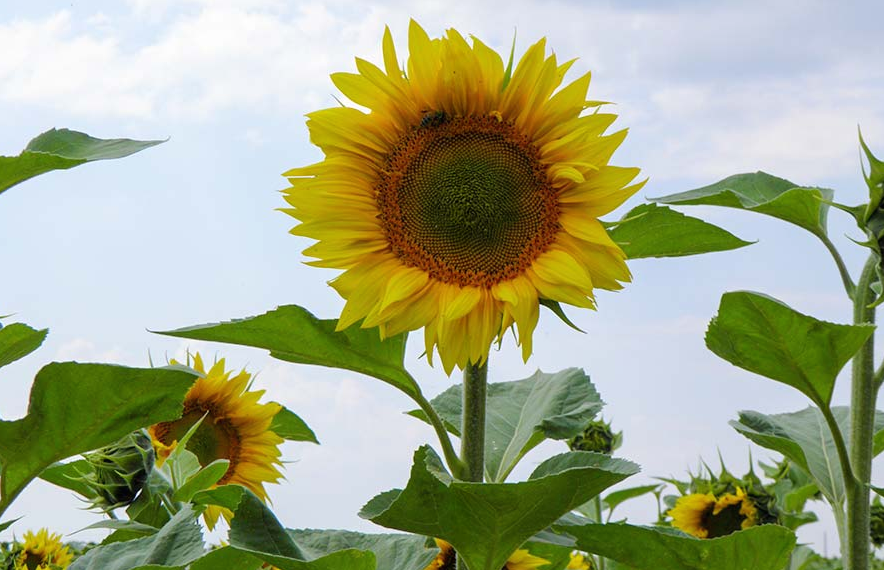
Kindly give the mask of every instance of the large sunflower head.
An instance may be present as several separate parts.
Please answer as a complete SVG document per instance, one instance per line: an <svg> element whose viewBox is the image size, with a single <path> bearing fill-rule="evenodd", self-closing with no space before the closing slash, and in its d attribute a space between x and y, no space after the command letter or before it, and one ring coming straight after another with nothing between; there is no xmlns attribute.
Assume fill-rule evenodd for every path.
<svg viewBox="0 0 884 570"><path fill-rule="evenodd" d="M475 38L468 43L455 29L434 40L412 20L409 30L409 59L402 70L388 29L383 39L384 69L357 58L357 73L333 73L332 81L348 98L369 111L343 106L310 113L307 122L312 141L325 153L325 161L286 172L292 186L284 192L291 207L285 211L302 222L291 232L319 241L304 252L315 259L313 265L345 270L331 285L347 300L337 326L340 330L360 321L362 327L378 327L383 338L423 327L428 359L437 348L446 371L485 361L491 343L514 325L526 360L531 353L540 300L594 308L594 288L615 290L631 278L622 253L597 218L615 209L642 185L630 185L639 169L610 166L607 162L625 136L625 131L605 135L616 115L599 112L599 104L587 101L589 73L560 89L572 61L561 63L546 53L545 38L532 45L510 73L497 53Z"/></svg>
<svg viewBox="0 0 884 570"><path fill-rule="evenodd" d="M544 565L549 564L548 560L533 555L527 550L523 549L519 549L511 555L504 566L501 570L534 570ZM455 570L457 554L451 544L443 540L436 538L434 540L440 551L436 557L424 570Z"/></svg>
<svg viewBox="0 0 884 570"><path fill-rule="evenodd" d="M740 487L733 493L727 493L717 498L711 493L694 493L680 497L676 503L675 507L666 513L672 518L672 526L699 538L717 538L756 525L758 521L757 510L752 501Z"/></svg>
<svg viewBox="0 0 884 570"><path fill-rule="evenodd" d="M238 484L246 487L266 501L265 482L277 482L282 476L279 470L281 453L278 447L284 440L270 429L272 420L282 407L275 403L257 403L264 391L250 391L250 375L243 370L235 375L225 370L224 359L218 360L207 372L200 355L196 353L191 363L188 355L188 363L201 375L185 396L182 418L153 425L149 430L157 455L157 464L161 465L184 435L202 418L201 424L186 444L187 450L195 454L203 466L221 458L230 462L226 472L217 484ZM211 528L222 513L229 517L229 512L217 507L209 507L204 515Z"/></svg>
<svg viewBox="0 0 884 570"><path fill-rule="evenodd" d="M68 547L62 544L60 534L51 533L45 528L35 533L28 531L24 533L24 542L19 553L13 558L12 570L64 570L72 563L73 556Z"/></svg>

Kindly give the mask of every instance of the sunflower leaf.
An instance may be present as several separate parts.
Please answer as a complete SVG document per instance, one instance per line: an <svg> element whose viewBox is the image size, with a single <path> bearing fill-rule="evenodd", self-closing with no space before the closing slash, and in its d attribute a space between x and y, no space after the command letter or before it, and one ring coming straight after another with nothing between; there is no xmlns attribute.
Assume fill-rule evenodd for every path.
<svg viewBox="0 0 884 570"><path fill-rule="evenodd" d="M737 237L720 227L656 204L643 204L626 213L621 220L609 232L611 239L620 246L629 259L656 257L677 257L737 249L753 244Z"/></svg>
<svg viewBox="0 0 884 570"><path fill-rule="evenodd" d="M377 562L377 570L424 570L434 559L439 551L436 547L428 547L426 537L406 534L366 534L342 530L321 530L305 529L293 530L289 529L289 534L308 556L308 558L316 558L346 549L354 549L374 552Z"/></svg>
<svg viewBox="0 0 884 570"><path fill-rule="evenodd" d="M127 139L98 139L83 133L66 129L51 129L34 138L20 155L13 157L0 156L0 193L25 180L52 170L68 169L91 161L122 158L166 141L160 140L142 141Z"/></svg>
<svg viewBox="0 0 884 570"><path fill-rule="evenodd" d="M581 369L571 368L550 375L539 371L529 378L511 382L488 384L486 411L485 459L486 479L493 482L503 482L518 462L532 449L546 439L564 440L581 433L604 405L590 378ZM453 386L432 400L431 404L454 435L459 435L462 410L462 384ZM416 410L408 413L426 421L422 412Z"/></svg>
<svg viewBox="0 0 884 570"><path fill-rule="evenodd" d="M799 412L769 415L751 411L740 412L738 421L733 421L729 424L740 433L758 445L781 453L808 473L816 485L832 504L841 504L847 497L834 439L821 411L815 407L809 407ZM841 431L846 434L850 432L849 408L837 406L830 409ZM875 455L882 451L880 443L884 435L884 412L877 411L875 418Z"/></svg>
<svg viewBox="0 0 884 570"><path fill-rule="evenodd" d="M718 314L710 322L705 338L707 347L720 357L735 365L798 389L819 406L829 405L838 373L876 329L873 325L843 325L830 323L799 313L776 299L754 292L731 292L722 296Z"/></svg>
<svg viewBox="0 0 884 570"><path fill-rule="evenodd" d="M511 554L533 535L546 528L575 507L586 502L606 488L637 472L639 467L630 462L588 452L573 452L552 457L539 465L528 481L517 483L473 483L454 481L445 470L439 458L427 445L416 452L409 482L404 490L394 490L378 495L363 507L360 516L385 527L443 539L450 543L463 558L470 570L500 570Z"/></svg>
<svg viewBox="0 0 884 570"><path fill-rule="evenodd" d="M199 492L194 498L195 502L200 503L206 501L216 504L222 504L234 512L229 535L230 547L253 556L282 570L339 570L343 568L355 570L375 570L375 557L372 552L352 549L342 550L312 559L292 538L264 503L252 491L237 485L226 485L210 491ZM223 499L218 492L224 490Z"/></svg>
<svg viewBox="0 0 884 570"><path fill-rule="evenodd" d="M419 393L419 387L403 366L406 334L381 341L377 329L361 329L357 325L336 333L337 320L320 320L305 309L296 305L287 305L258 316L221 323L200 325L158 333L170 336L229 343L267 349L273 357L285 361L346 369L372 376L390 384L411 396Z"/></svg>
<svg viewBox="0 0 884 570"><path fill-rule="evenodd" d="M629 566L637 570L743 570L749 568L756 570L780 570L789 563L789 555L795 546L796 538L792 531L777 525L766 525L754 527L715 539L701 540L670 529L634 526L625 524L590 524L582 526L554 525L553 529L575 537L578 549L593 553Z"/></svg>
<svg viewBox="0 0 884 570"><path fill-rule="evenodd" d="M659 484L647 485L622 489L613 492L604 497L603 500L604 506L612 511L619 505L631 499L639 497L660 490L663 486Z"/></svg>
<svg viewBox="0 0 884 570"><path fill-rule="evenodd" d="M230 465L230 461L225 459L218 459L189 476L184 483L175 490L172 499L181 502L186 502L190 500L196 492L207 489L218 482L226 473Z"/></svg>
<svg viewBox="0 0 884 570"><path fill-rule="evenodd" d="M283 406L282 405L280 410L273 418L270 429L279 436L286 440L293 441L304 441L319 444L319 442L311 428L296 414Z"/></svg>
<svg viewBox="0 0 884 570"><path fill-rule="evenodd" d="M795 224L817 235L825 235L829 203L835 195L831 189L811 187L801 187L787 180L760 171L755 173L737 174L708 186L689 191L651 199L656 203L678 205L717 205L761 213Z"/></svg>
<svg viewBox="0 0 884 570"><path fill-rule="evenodd" d="M48 329L36 330L22 323L13 323L0 328L0 367L5 366L29 354L38 348L44 341L48 333Z"/></svg>
<svg viewBox="0 0 884 570"><path fill-rule="evenodd" d="M156 534L143 538L121 542L117 542L92 548L69 566L69 570L127 570L144 567L155 568L181 568L204 555L204 547L201 530L197 521L198 514L188 505L184 505L180 511L164 526Z"/></svg>
<svg viewBox="0 0 884 570"><path fill-rule="evenodd" d="M45 468L56 461L112 443L136 429L180 416L183 398L195 379L191 373L178 369L143 369L101 364L51 363L40 370L32 386L28 413L24 418L13 421L0 421L0 514L29 482Z"/></svg>

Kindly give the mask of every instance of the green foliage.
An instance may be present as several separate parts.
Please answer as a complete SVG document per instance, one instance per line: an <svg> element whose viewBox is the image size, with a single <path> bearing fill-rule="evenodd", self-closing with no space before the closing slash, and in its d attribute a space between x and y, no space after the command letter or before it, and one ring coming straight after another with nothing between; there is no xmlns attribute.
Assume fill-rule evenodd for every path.
<svg viewBox="0 0 884 570"><path fill-rule="evenodd" d="M5 366L29 354L35 350L43 343L48 333L48 329L36 330L22 323L13 323L4 327L0 328L0 367Z"/></svg>
<svg viewBox="0 0 884 570"><path fill-rule="evenodd" d="M319 320L304 308L294 305L280 307L263 315L221 323L194 326L160 333L171 336L235 344L267 349L274 358L295 363L310 364L346 369L372 376L388 383L412 396L420 392L418 385L403 367L406 334L381 341L377 330L359 328L355 325L343 331L335 332L337 320Z"/></svg>
<svg viewBox="0 0 884 570"><path fill-rule="evenodd" d="M828 208L834 193L830 189L810 187L801 187L787 180L761 172L734 175L713 184L693 190L652 199L656 203L679 205L717 205L761 213L795 224L817 235L824 236L827 232L826 228Z"/></svg>
<svg viewBox="0 0 884 570"><path fill-rule="evenodd" d="M311 428L296 414L283 406L273 418L270 429L285 440L294 441L304 441L318 444L319 442Z"/></svg>
<svg viewBox="0 0 884 570"><path fill-rule="evenodd" d="M480 484L454 481L444 469L437 455L426 445L417 451L407 487L380 494L364 506L360 516L385 527L445 539L463 557L470 570L500 570L508 558L524 541L553 523L566 513L597 495L606 488L637 472L637 466L630 462L588 452L575 452L558 455L542 462L526 482Z"/></svg>
<svg viewBox="0 0 884 570"><path fill-rule="evenodd" d="M622 524L591 524L582 526L556 525L553 529L576 538L577 548L603 556L639 570L780 570L788 563L789 555L795 544L795 535L789 530L776 525L757 526L716 539L697 539L671 529L641 527Z"/></svg>
<svg viewBox="0 0 884 570"><path fill-rule="evenodd" d="M819 406L828 406L838 373L876 329L871 325L840 325L821 321L793 310L783 303L765 295L749 292L733 292L723 295L717 316L712 319L706 334L706 345L715 354L737 366L797 388Z"/></svg>
<svg viewBox="0 0 884 570"><path fill-rule="evenodd" d="M730 422L737 431L757 444L780 453L808 473L817 487L833 505L841 505L846 498L843 474L839 467L836 445L823 415L818 408L809 407L798 412L781 414L766 415L758 412L746 411L740 413L739 420ZM832 413L842 433L849 433L850 415L848 407L832 407ZM884 436L884 413L877 411L875 419L875 431L877 440Z"/></svg>
<svg viewBox="0 0 884 570"><path fill-rule="evenodd" d="M204 548L201 531L197 521L198 513L186 505L172 520L155 534L139 539L109 544L91 549L86 554L74 561L68 570L130 570L147 566L154 568L180 568L204 555Z"/></svg>
<svg viewBox="0 0 884 570"><path fill-rule="evenodd" d="M424 570L433 560L439 551L435 546L428 547L426 537L406 534L366 534L342 530L288 530L290 535L306 554L310 558L318 558L340 550L353 549L374 552L377 562L377 570Z"/></svg>
<svg viewBox="0 0 884 570"><path fill-rule="evenodd" d="M653 484L621 489L620 489L609 494L603 498L603 506L612 512L618 506L626 501L659 491L662 485L658 484Z"/></svg>
<svg viewBox="0 0 884 570"><path fill-rule="evenodd" d="M45 468L59 460L109 444L138 428L179 417L185 394L195 379L188 371L164 368L144 369L99 364L51 363L39 371L32 387L27 416L15 421L0 421L0 513L4 510L25 486Z"/></svg>
<svg viewBox="0 0 884 570"><path fill-rule="evenodd" d="M666 207L653 204L642 204L626 213L620 221L613 223L609 233L611 237L623 250L629 259L657 257L676 257L731 250L747 246L753 243L742 240L725 230L694 217L690 217Z"/></svg>
<svg viewBox="0 0 884 570"><path fill-rule="evenodd" d="M122 158L163 142L162 140L142 141L126 139L98 139L83 133L66 129L52 129L34 138L20 155L13 157L0 156L0 193L25 180L52 170L68 169L91 161Z"/></svg>
<svg viewBox="0 0 884 570"><path fill-rule="evenodd" d="M602 408L603 403L591 380L582 370L571 368L552 374L537 372L529 378L511 382L488 384L486 407L485 466L487 479L492 482L502 482L526 453L546 439L564 440L579 434ZM451 387L430 401L452 433L459 436L462 411L462 384ZM422 412L414 410L411 414L426 421Z"/></svg>

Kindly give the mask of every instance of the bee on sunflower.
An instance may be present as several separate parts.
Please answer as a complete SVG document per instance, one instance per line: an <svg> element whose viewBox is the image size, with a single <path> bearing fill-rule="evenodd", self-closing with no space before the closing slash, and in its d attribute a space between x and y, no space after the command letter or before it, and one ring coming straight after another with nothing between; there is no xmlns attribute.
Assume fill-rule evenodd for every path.
<svg viewBox="0 0 884 570"><path fill-rule="evenodd" d="M454 29L434 40L413 20L408 33L409 58L403 70L388 28L383 37L383 69L357 58L357 73L334 73L331 80L352 101L369 111L343 106L310 113L307 123L312 141L326 154L323 162L286 171L292 187L285 190L286 212L301 222L291 232L318 241L303 252L316 260L311 265L344 270L331 284L346 301L338 323L339 331L357 323L364 328L377 327L384 338L423 328L428 360L438 351L445 371L485 363L491 344L514 327L524 360L530 356L541 304L557 307L559 303L595 309L594 289L618 290L630 277L622 250L613 242L598 218L614 210L644 184L632 182L639 170L607 164L627 131L605 134L617 116L599 111L602 103L587 100L590 73L561 88L572 61L560 63L554 55L547 55L545 38L532 45L514 68L476 37L470 43Z"/></svg>

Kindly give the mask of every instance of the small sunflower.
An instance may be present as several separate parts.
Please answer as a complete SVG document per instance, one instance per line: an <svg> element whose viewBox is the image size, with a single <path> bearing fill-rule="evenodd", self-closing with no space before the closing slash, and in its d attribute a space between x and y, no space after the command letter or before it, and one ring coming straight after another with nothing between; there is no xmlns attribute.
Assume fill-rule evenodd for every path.
<svg viewBox="0 0 884 570"><path fill-rule="evenodd" d="M30 531L24 532L24 543L21 550L14 559L12 570L64 570L72 563L73 556L68 547L62 544L60 534L50 533L45 528L39 530L36 534Z"/></svg>
<svg viewBox="0 0 884 570"><path fill-rule="evenodd" d="M238 484L248 488L264 501L268 498L263 483L278 481L282 476L278 468L281 464L279 446L284 440L270 429L272 418L282 409L278 403L257 403L264 391L249 391L250 375L243 370L234 376L225 370L224 359L219 360L206 372L201 356L197 353L193 358L192 367L201 375L185 396L183 413L181 419L152 425L149 430L157 455L157 465L162 464L182 438L195 423L205 416L200 426L187 443L187 450L195 454L203 467L218 459L227 459L230 463L228 469L217 485ZM214 526L220 514L230 517L229 511L211 505L206 511L205 518L210 528Z"/></svg>
<svg viewBox="0 0 884 570"><path fill-rule="evenodd" d="M577 551L571 553L569 563L566 570L591 570L592 568L591 560L582 553Z"/></svg>
<svg viewBox="0 0 884 570"><path fill-rule="evenodd" d="M711 493L694 493L680 497L673 508L666 513L672 518L672 526L699 538L717 538L756 525L758 517L757 510L752 501L741 488L737 488L735 493L727 493L718 498Z"/></svg>
<svg viewBox="0 0 884 570"><path fill-rule="evenodd" d="M504 566L501 570L534 570L544 565L549 564L549 561L533 555L527 550L523 549L519 549L511 555ZM440 551L436 557L424 570L455 570L456 566L456 553L453 547L446 541L436 538L434 540Z"/></svg>
<svg viewBox="0 0 884 570"><path fill-rule="evenodd" d="M530 357L540 301L595 308L594 289L618 290L630 277L623 254L597 218L614 210L644 184L631 184L639 169L608 166L609 159L626 135L626 130L604 135L617 116L599 111L601 103L586 101L589 73L559 89L573 61L559 63L555 55L547 55L545 38L530 47L510 74L499 55L476 38L470 44L455 29L434 40L413 20L409 28L409 58L403 71L388 28L383 39L384 70L357 58L357 73L333 73L332 81L347 97L370 112L343 106L310 113L307 122L312 141L325 153L325 161L285 172L292 186L284 192L291 208L283 210L302 222L291 231L319 242L305 250L313 265L344 270L331 284L347 302L338 321L339 331L359 322L363 328L378 327L383 338L423 328L428 360L437 349L446 372L485 362L491 343L515 326L524 359Z"/></svg>

